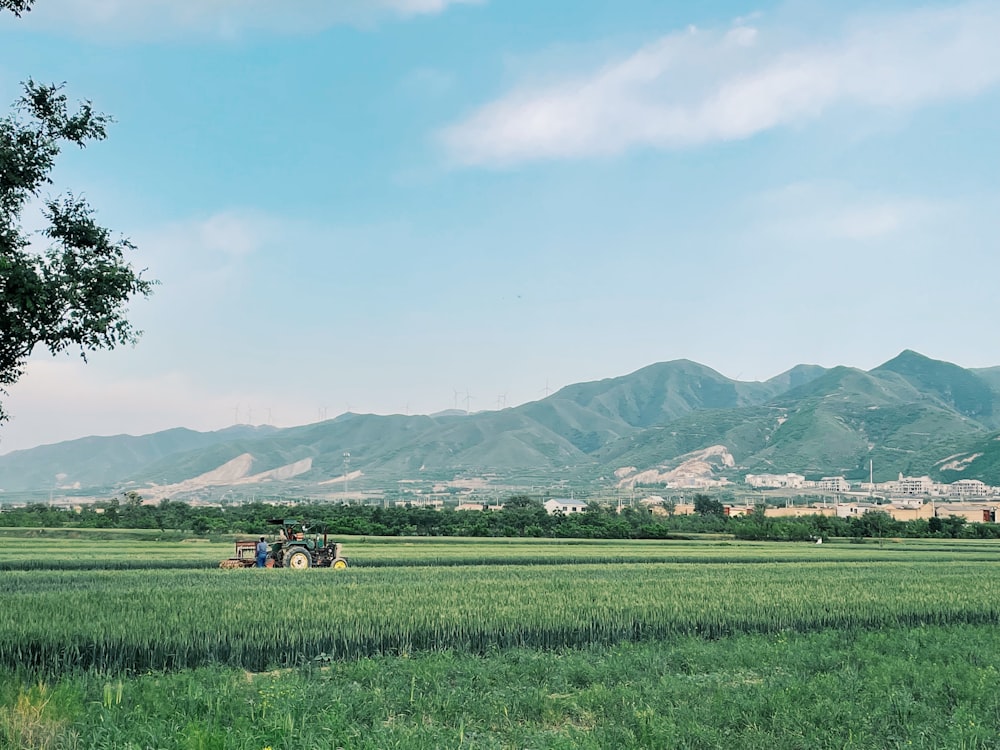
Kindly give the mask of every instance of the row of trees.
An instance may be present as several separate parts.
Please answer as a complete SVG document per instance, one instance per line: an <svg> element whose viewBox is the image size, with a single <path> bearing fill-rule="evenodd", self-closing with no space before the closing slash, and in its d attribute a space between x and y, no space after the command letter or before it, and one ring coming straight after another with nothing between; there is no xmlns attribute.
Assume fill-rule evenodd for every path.
<svg viewBox="0 0 1000 750"><path fill-rule="evenodd" d="M548 514L540 501L522 496L509 498L501 511L471 511L439 510L423 507L383 507L374 505L312 504L277 506L260 502L228 507L207 507L166 500L156 505L146 505L136 493L128 493L120 499L85 506L79 511L53 508L41 503L0 512L0 526L55 528L65 527L182 530L204 535L228 533L253 534L269 531L267 519L296 518L333 534L383 536L561 537L574 538L664 538L669 525L648 510L627 510L621 514L596 506L586 513L567 516Z"/></svg>
<svg viewBox="0 0 1000 750"><path fill-rule="evenodd" d="M726 518L720 505L705 496L696 497L696 514L688 516L659 515L646 508L621 510L591 503L583 514L549 515L540 501L523 495L508 498L502 510L480 512L430 509L425 507L393 507L316 503L293 506L277 506L261 502L229 507L207 507L166 500L156 505L145 504L137 493L125 493L122 497L75 511L38 504L0 511L0 527L153 529L182 531L202 535L230 533L258 534L269 530L267 519L292 518L306 521L333 534L379 536L544 537L559 538L660 539L691 533L725 533L746 540L809 541L822 537L878 538L897 537L1000 538L1000 524L969 524L959 517L898 522L886 513L872 512L851 519L816 515L793 518L768 518L762 510L744 517Z"/></svg>

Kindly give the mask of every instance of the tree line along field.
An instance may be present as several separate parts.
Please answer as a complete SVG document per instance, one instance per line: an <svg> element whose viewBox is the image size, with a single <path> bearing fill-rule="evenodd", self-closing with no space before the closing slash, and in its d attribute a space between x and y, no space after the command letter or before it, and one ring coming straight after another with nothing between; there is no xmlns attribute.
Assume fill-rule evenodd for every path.
<svg viewBox="0 0 1000 750"><path fill-rule="evenodd" d="M0 528L75 528L109 530L155 529L164 534L176 534L179 529L200 537L236 533L251 534L266 527L267 519L281 517L308 519L313 525L338 535L382 537L411 536L442 537L596 539L674 539L689 534L720 533L743 540L808 541L818 537L873 538L961 538L1000 539L1000 523L970 523L956 515L898 522L885 512L870 512L848 518L818 514L779 518L766 516L762 504L751 514L727 517L721 500L699 493L692 497L695 514L670 515L670 503L656 511L644 505L616 507L614 503L591 501L583 513L549 513L539 498L520 495L505 498L502 509L483 512L417 506L383 507L379 505L330 503L306 503L288 506L261 502L223 506L202 506L166 499L157 504L145 503L138 493L126 492L123 497L81 505L78 509L54 507L44 503L30 503L22 507L0 507Z"/></svg>
<svg viewBox="0 0 1000 750"><path fill-rule="evenodd" d="M232 545L154 540L134 534L71 537L37 532L32 536L4 536L0 555L0 747L162 748L609 747L993 747L1000 732L1000 566L995 543L917 539L879 544L753 544L722 539L626 542L345 539L350 570L221 570L213 567Z"/></svg>

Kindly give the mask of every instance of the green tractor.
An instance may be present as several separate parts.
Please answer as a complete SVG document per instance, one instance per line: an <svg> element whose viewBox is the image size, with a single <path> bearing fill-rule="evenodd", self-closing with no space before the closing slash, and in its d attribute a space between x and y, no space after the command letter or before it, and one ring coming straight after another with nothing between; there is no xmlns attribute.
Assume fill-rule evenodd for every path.
<svg viewBox="0 0 1000 750"><path fill-rule="evenodd" d="M268 558L274 560L274 567L302 569L312 567L329 567L338 570L348 568L348 560L341 555L342 544L328 541L326 533L309 535L309 527L293 519L269 519L268 524L279 526L278 541L272 543Z"/></svg>
<svg viewBox="0 0 1000 750"><path fill-rule="evenodd" d="M278 527L278 540L271 543L265 566L301 569L313 567L327 567L338 570L348 568L348 560L342 556L342 544L328 541L326 533L309 535L309 526L293 519L269 519L267 523ZM251 567L255 564L255 541L236 541L236 557L219 563L222 568Z"/></svg>

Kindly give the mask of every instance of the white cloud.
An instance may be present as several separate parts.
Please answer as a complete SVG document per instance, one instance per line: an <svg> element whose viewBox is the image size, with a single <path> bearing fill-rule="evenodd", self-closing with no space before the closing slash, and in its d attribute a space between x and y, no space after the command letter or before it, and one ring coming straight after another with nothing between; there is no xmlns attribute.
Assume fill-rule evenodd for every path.
<svg viewBox="0 0 1000 750"><path fill-rule="evenodd" d="M158 278L180 293L187 294L206 287L218 290L232 282L247 257L272 246L279 242L285 231L280 221L263 215L237 211L221 211L206 218L176 223L138 233L133 239L141 250L143 262L150 267L150 276Z"/></svg>
<svg viewBox="0 0 1000 750"><path fill-rule="evenodd" d="M461 3L468 4L479 2L481 0L384 0L380 3L374 4L390 8L403 15L409 15L439 13L444 11L449 5Z"/></svg>
<svg viewBox="0 0 1000 750"><path fill-rule="evenodd" d="M739 25L727 30L689 30L668 35L622 59L612 61L598 71L552 85L522 85L440 133L446 148L457 162L468 165L501 166L534 160L614 155L635 147L684 148L711 142L744 139L769 129L815 119L832 108L845 105L869 109L907 109L931 102L975 95L1000 82L1000 5L975 2L961 5L854 18L843 32L819 42L793 42L776 30Z"/></svg>
<svg viewBox="0 0 1000 750"><path fill-rule="evenodd" d="M337 24L369 24L385 18L400 18L441 13L451 5L480 4L486 0L285 0L281 2L261 0L46 0L15 22L20 25L52 28L90 36L121 36L147 38L161 38L187 34L198 34L228 37L254 31L277 33L305 33L316 32Z"/></svg>
<svg viewBox="0 0 1000 750"><path fill-rule="evenodd" d="M753 228L767 237L792 243L795 247L821 246L822 240L866 243L870 241L893 240L929 232L954 219L955 208L946 202L931 200L923 197L866 192L852 186L834 183L798 183L765 193L752 199L748 204L754 215ZM897 248L893 242L889 247Z"/></svg>
<svg viewBox="0 0 1000 750"><path fill-rule="evenodd" d="M253 252L261 246L268 236L272 236L279 230L272 222L252 217L247 217L232 213L224 212L187 227L187 231L191 233L198 244L209 250L217 252L229 257L243 257Z"/></svg>

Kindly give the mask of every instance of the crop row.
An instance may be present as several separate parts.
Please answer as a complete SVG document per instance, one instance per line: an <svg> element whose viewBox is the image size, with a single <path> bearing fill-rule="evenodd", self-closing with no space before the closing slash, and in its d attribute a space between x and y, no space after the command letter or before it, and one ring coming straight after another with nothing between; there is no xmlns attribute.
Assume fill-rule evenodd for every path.
<svg viewBox="0 0 1000 750"><path fill-rule="evenodd" d="M509 647L549 648L692 635L714 638L736 633L837 628L849 630L903 625L995 622L1000 615L1000 568L996 563L762 563L750 566L643 564L524 567L518 566L281 571L42 571L9 573L0 578L0 665L44 675L80 670L123 672L182 668L217 663L257 670L315 660L445 649L479 654Z"/></svg>
<svg viewBox="0 0 1000 750"><path fill-rule="evenodd" d="M387 541L375 538L343 539L352 568L419 566L526 565L657 563L717 563L873 561L992 561L1000 558L1000 544L964 541L952 544L948 540L888 542L883 545L839 543L819 545L736 542L726 540L616 541L594 540L420 539ZM219 561L233 554L233 543L136 540L6 538L0 549L0 572L23 571L202 569L217 568Z"/></svg>

